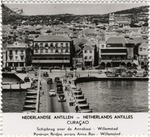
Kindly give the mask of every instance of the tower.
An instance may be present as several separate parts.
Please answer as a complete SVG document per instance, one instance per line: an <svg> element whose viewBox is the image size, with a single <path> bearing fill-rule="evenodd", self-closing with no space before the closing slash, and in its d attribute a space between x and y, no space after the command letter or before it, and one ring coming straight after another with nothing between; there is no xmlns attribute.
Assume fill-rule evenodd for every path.
<svg viewBox="0 0 150 137"><path fill-rule="evenodd" d="M110 13L109 16L109 26L113 26L115 24L114 13Z"/></svg>

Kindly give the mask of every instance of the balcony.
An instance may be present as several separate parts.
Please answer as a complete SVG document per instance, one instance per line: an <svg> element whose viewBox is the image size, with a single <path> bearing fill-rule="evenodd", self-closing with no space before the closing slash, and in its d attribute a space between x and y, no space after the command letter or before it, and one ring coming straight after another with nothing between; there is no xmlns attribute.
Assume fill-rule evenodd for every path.
<svg viewBox="0 0 150 137"><path fill-rule="evenodd" d="M127 53L113 53L109 52L111 53L99 53L102 55L127 55Z"/></svg>
<svg viewBox="0 0 150 137"><path fill-rule="evenodd" d="M70 60L32 60L32 63L70 63Z"/></svg>
<svg viewBox="0 0 150 137"><path fill-rule="evenodd" d="M13 57L13 54L9 54L9 57Z"/></svg>
<svg viewBox="0 0 150 137"><path fill-rule="evenodd" d="M133 60L131 59L100 59L100 62L105 62L103 63L112 62L125 62L123 63L133 62Z"/></svg>
<svg viewBox="0 0 150 137"><path fill-rule="evenodd" d="M20 56L23 57L25 56L24 53L20 53Z"/></svg>

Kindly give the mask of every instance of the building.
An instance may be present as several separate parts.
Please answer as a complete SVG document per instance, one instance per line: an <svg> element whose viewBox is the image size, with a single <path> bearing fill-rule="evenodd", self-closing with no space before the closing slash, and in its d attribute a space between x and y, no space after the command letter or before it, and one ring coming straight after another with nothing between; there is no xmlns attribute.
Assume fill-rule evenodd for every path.
<svg viewBox="0 0 150 137"><path fill-rule="evenodd" d="M68 37L62 36L44 35L40 35L39 37L34 39L33 46L33 52L32 63L33 65L48 66L61 66L59 67L66 66L72 66L72 62L73 52L74 49L73 48L72 40Z"/></svg>
<svg viewBox="0 0 150 137"><path fill-rule="evenodd" d="M119 67L121 65L130 67L131 65L132 67L133 61L133 56L134 58L133 51L133 44L128 43L128 41L123 37L118 36L116 37L109 37L107 41L106 42L106 46L101 47L99 55L100 59L99 57L99 64L104 67Z"/></svg>
<svg viewBox="0 0 150 137"><path fill-rule="evenodd" d="M83 59L84 65L85 67L89 66L90 67L94 66L94 48L93 47L89 45L85 45L85 47L83 49Z"/></svg>
<svg viewBox="0 0 150 137"><path fill-rule="evenodd" d="M27 45L24 43L15 42L12 44L7 45L7 66L10 67L23 67L25 66L26 54L26 49Z"/></svg>
<svg viewBox="0 0 150 137"><path fill-rule="evenodd" d="M117 26L115 25L122 27L128 28L130 25L131 21L132 20L127 17L122 17L119 15L120 16L115 16L115 14L114 13L110 13L109 18L109 26Z"/></svg>
<svg viewBox="0 0 150 137"><path fill-rule="evenodd" d="M139 56L138 61L139 59L139 63L141 66L142 68L144 65L148 65L148 53L149 55L148 50L149 44L147 43L142 43L139 47Z"/></svg>
<svg viewBox="0 0 150 137"><path fill-rule="evenodd" d="M89 41L84 44L83 53L83 65L86 67L90 67L98 65L98 52L96 44L91 41Z"/></svg>
<svg viewBox="0 0 150 137"><path fill-rule="evenodd" d="M2 68L5 68L7 64L5 63L7 62L6 59L6 49L3 48L2 51Z"/></svg>
<svg viewBox="0 0 150 137"><path fill-rule="evenodd" d="M5 68L7 65L7 53L6 55L7 51L6 53L7 49L7 43L2 43L2 68Z"/></svg>

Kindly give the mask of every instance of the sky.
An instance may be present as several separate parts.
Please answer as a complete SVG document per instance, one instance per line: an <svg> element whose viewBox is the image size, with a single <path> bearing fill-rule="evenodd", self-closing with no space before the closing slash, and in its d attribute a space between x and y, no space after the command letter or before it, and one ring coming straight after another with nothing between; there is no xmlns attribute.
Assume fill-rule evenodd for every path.
<svg viewBox="0 0 150 137"><path fill-rule="evenodd" d="M136 7L144 6L147 4L4 4L11 9L17 9L15 8L22 9L23 9L24 12L23 15L49 15L60 14L64 14L66 13L79 15L88 14L104 14L108 13L122 10L127 9L133 8Z"/></svg>

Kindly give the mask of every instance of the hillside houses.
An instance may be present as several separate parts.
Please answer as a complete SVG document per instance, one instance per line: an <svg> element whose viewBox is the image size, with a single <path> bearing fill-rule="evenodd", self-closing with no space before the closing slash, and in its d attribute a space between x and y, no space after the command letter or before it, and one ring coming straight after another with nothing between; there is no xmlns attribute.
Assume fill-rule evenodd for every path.
<svg viewBox="0 0 150 137"><path fill-rule="evenodd" d="M146 24L147 13L143 12L141 14L137 14L140 16L140 21L136 23L131 23L133 22L131 18L132 14L130 13L119 14L113 13L109 14L108 22L99 22L95 24L91 21L87 21L86 18L80 19L80 22L75 21L73 20L69 22L65 23L62 20L61 23L55 24L40 24L32 22L32 26L30 23L26 24L28 20L23 24L13 26L9 25L3 25L2 36L3 44L6 44L6 48L3 48L3 67L22 66L31 65L36 66L36 65L68 67L73 67L86 68L98 66L109 67L117 67L123 65L129 67L133 66L134 62L138 60L140 66L147 65L146 56L148 53L148 51L143 52L147 45L148 39L148 27ZM10 59L9 52L13 49L11 45L15 45L17 43L24 43L22 44L27 45L23 48L24 58L23 62L12 62ZM21 49L21 45L20 48L18 44L18 48ZM142 52L140 49L143 47ZM20 57L18 55L18 60Z"/></svg>

